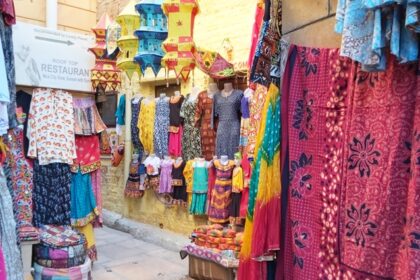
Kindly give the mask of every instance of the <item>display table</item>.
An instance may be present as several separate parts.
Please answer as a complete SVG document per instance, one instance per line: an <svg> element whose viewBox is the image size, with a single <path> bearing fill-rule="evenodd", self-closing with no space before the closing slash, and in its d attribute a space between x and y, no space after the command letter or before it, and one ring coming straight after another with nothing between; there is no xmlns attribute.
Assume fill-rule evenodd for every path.
<svg viewBox="0 0 420 280"><path fill-rule="evenodd" d="M21 241L21 254L23 266L23 270L25 279L33 279L31 275L32 261L32 246L39 243L38 239L37 241Z"/></svg>
<svg viewBox="0 0 420 280"><path fill-rule="evenodd" d="M182 249L180 253L182 259L189 257L189 277L194 279L207 280L234 280L235 278L236 270L239 265L239 259L225 258L220 251L208 248L201 247L194 244L189 244Z"/></svg>

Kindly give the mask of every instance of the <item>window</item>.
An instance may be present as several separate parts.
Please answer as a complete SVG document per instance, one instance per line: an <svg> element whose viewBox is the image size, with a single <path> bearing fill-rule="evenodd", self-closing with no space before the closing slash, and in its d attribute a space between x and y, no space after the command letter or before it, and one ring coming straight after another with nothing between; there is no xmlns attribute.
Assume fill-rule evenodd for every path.
<svg viewBox="0 0 420 280"><path fill-rule="evenodd" d="M98 110L101 117L103 121L106 125L108 127L115 127L116 125L116 119L115 114L117 107L118 97L119 96L115 93L111 94L107 94L105 102L97 103Z"/></svg>

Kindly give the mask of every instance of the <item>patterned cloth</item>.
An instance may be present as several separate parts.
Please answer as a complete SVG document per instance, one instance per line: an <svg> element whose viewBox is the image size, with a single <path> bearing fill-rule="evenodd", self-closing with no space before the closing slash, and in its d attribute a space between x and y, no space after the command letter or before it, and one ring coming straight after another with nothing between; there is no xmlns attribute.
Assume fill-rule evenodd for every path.
<svg viewBox="0 0 420 280"><path fill-rule="evenodd" d="M34 224L37 228L41 225L70 225L70 194L71 174L69 165L60 163L56 163L45 165L40 165L36 159L34 162L34 173L33 180L34 184L33 195L33 208Z"/></svg>
<svg viewBox="0 0 420 280"><path fill-rule="evenodd" d="M78 257L82 256L86 257L86 244L82 242L82 244L67 246L56 248L43 244L37 244L33 246L34 250L34 255L36 258L52 260L60 260Z"/></svg>
<svg viewBox="0 0 420 280"><path fill-rule="evenodd" d="M244 95L241 100L241 113L242 113L241 117L240 138L239 144L242 150L247 146L248 142L249 123L250 114L249 109L249 98ZM247 89L247 91L252 91L251 89Z"/></svg>
<svg viewBox="0 0 420 280"><path fill-rule="evenodd" d="M7 279L6 264L5 258L1 246L0 247L0 279Z"/></svg>
<svg viewBox="0 0 420 280"><path fill-rule="evenodd" d="M35 258L35 262L39 265L48 268L58 269L63 268L69 268L82 265L85 261L86 259L86 255L82 255L84 256L79 256L65 259L51 260L49 259Z"/></svg>
<svg viewBox="0 0 420 280"><path fill-rule="evenodd" d="M4 254L7 280L23 280L23 268L20 251L17 242L16 229L16 225L15 221L13 217L13 212L12 199L10 195L9 191L7 187L6 178L0 165L0 236L1 248Z"/></svg>
<svg viewBox="0 0 420 280"><path fill-rule="evenodd" d="M86 225L96 218L99 212L96 207L96 203L95 198L93 191L91 178L91 174L83 174L79 171L78 173L72 173L72 181L70 190L71 198L71 222L72 226L76 226L80 227Z"/></svg>
<svg viewBox="0 0 420 280"><path fill-rule="evenodd" d="M419 57L419 38L417 33L407 28L404 23L408 24L410 28L420 32L420 30L416 30L414 26L419 25L420 4L418 0L407 1L393 0L379 0L375 1L365 0L339 0L337 6L335 31L342 34L341 55L348 57L363 64L363 68L368 71L384 71L386 68L386 63L387 57L385 49L389 46L392 54L396 56L400 62L404 63L417 61ZM408 15L405 23L404 19L404 14Z"/></svg>
<svg viewBox="0 0 420 280"><path fill-rule="evenodd" d="M8 86L9 90L9 103L7 103L7 108L9 123L9 128L15 128L18 124L16 116L16 96L15 73L15 63L13 50L12 27L6 25L5 19L0 15L0 38L4 57L6 69ZM3 84L4 81L0 80Z"/></svg>
<svg viewBox="0 0 420 280"><path fill-rule="evenodd" d="M267 96L262 113L263 117L258 134L256 145L256 154L249 192L249 201L244 233L243 244L240 257L241 264L238 273L238 279L261 279L265 278L266 270L266 266L265 262L258 262L254 260L271 254L275 251L280 249L280 194L281 190L280 153L280 98L279 89L273 84L271 84Z"/></svg>
<svg viewBox="0 0 420 280"><path fill-rule="evenodd" d="M8 180L8 186L12 196L15 220L17 223L18 233L20 228L28 227L33 228L32 221L33 217L32 208L33 171L31 166L23 154L23 132L21 128L16 128L9 131L7 137L4 138L4 141L7 146L8 150L6 154L6 159L4 167Z"/></svg>
<svg viewBox="0 0 420 280"><path fill-rule="evenodd" d="M140 111L137 125L139 129L139 137L142 144L146 153L149 154L153 153L154 147L154 134L155 112L155 108L156 104L154 100L143 99L141 102L141 109Z"/></svg>
<svg viewBox="0 0 420 280"><path fill-rule="evenodd" d="M72 172L76 173L80 170L81 173L84 174L92 172L100 168L101 165L100 156L99 138L97 135L87 136L80 136L76 135L75 141L77 158L75 159L73 164L71 167Z"/></svg>
<svg viewBox="0 0 420 280"><path fill-rule="evenodd" d="M195 114L195 127L200 128L201 142L201 150L202 154L206 160L212 160L215 153L215 135L216 137L215 129L213 126L213 99L207 96L207 92L203 92L199 94Z"/></svg>
<svg viewBox="0 0 420 280"><path fill-rule="evenodd" d="M191 160L201 155L201 147L200 130L195 127L195 112L197 104L196 100L192 101L189 95L183 103L181 107L180 115L184 120L184 124L182 138L182 156L185 161Z"/></svg>
<svg viewBox="0 0 420 280"><path fill-rule="evenodd" d="M169 100L166 98L158 98L156 102L156 109L154 127L154 152L158 157L163 158L163 156L168 155L168 141L169 143L168 135L170 119L169 118L170 111L169 104Z"/></svg>
<svg viewBox="0 0 420 280"><path fill-rule="evenodd" d="M77 158L76 152L74 130L73 100L71 94L62 90L44 89L34 89L32 99L28 124L28 133L30 137L28 156L34 158L38 158L39 164L44 165L51 163L61 163L72 164L74 159Z"/></svg>
<svg viewBox="0 0 420 280"><path fill-rule="evenodd" d="M131 121L131 142L132 140L133 147L139 155L139 161L142 157L143 151L143 146L141 142L140 141L140 135L139 137L140 132L139 127L136 125L138 124L141 107L141 103L143 98L137 99L133 98L131 101L131 110L132 114Z"/></svg>
<svg viewBox="0 0 420 280"><path fill-rule="evenodd" d="M73 110L75 125L75 135L84 135L86 136L96 134L103 132L107 128L102 119L100 115L96 106L95 99L90 97L86 98L74 97L73 102L74 112Z"/></svg>
<svg viewBox="0 0 420 280"><path fill-rule="evenodd" d="M214 96L214 115L218 120L216 147L216 152L217 156L227 155L229 159L234 159L234 154L239 150L240 125L241 100L243 96L243 92L235 89L229 96L225 97L221 93Z"/></svg>
<svg viewBox="0 0 420 280"><path fill-rule="evenodd" d="M86 244L86 240L84 236L79 233L78 231L74 230L69 226L61 226L43 225L39 227L41 244L47 246L51 248L56 248L58 249L81 245L82 244Z"/></svg>
<svg viewBox="0 0 420 280"><path fill-rule="evenodd" d="M73 267L66 269L58 269L43 267L36 263L34 265L34 280L42 280L46 279L51 280L75 280L73 279L82 280L87 280L92 279L91 273L92 265L92 261L87 257L85 263L79 266Z"/></svg>
<svg viewBox="0 0 420 280"><path fill-rule="evenodd" d="M16 15L14 5L14 0L3 0L1 1L0 2L0 10L4 19L5 23L8 25L12 25L16 23Z"/></svg>
<svg viewBox="0 0 420 280"><path fill-rule="evenodd" d="M159 192L160 193L172 193L172 177L171 179L172 167L173 163L172 160L167 160L165 159L161 161L160 165L161 169L160 173Z"/></svg>
<svg viewBox="0 0 420 280"><path fill-rule="evenodd" d="M129 173L126 184L124 192L125 197L134 198L139 198L143 195L140 189L140 179L139 168L140 162L136 159L132 159L131 163L130 164Z"/></svg>
<svg viewBox="0 0 420 280"><path fill-rule="evenodd" d="M222 164L218 159L213 163L216 170L216 179L215 184L212 190L211 200L210 202L208 214L210 222L215 223L225 223L229 221L229 207L231 202L232 182L232 173L235 166L234 161L228 161L227 164Z"/></svg>
<svg viewBox="0 0 420 280"><path fill-rule="evenodd" d="M91 173L92 185L93 190L95 197L98 213L97 217L93 224L94 224L95 227L101 227L103 222L102 211L102 182L101 171L102 170L98 169L97 170Z"/></svg>
<svg viewBox="0 0 420 280"><path fill-rule="evenodd" d="M267 93L267 88L261 85L257 84L256 89L252 97L249 101L250 113L249 127L248 134L248 138L247 153L249 157L253 157L254 155L256 141L261 121L262 115L262 111Z"/></svg>

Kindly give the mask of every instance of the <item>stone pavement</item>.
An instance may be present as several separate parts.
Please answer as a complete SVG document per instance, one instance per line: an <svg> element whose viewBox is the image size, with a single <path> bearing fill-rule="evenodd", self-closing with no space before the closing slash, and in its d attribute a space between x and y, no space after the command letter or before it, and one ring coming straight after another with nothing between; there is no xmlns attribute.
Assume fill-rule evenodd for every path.
<svg viewBox="0 0 420 280"><path fill-rule="evenodd" d="M132 235L106 227L99 229L95 229L96 240L96 244L98 252L98 261L93 264L93 280L183 280L190 279L186 276L188 273L188 259L181 260L178 252L165 249L156 245L135 239Z"/></svg>

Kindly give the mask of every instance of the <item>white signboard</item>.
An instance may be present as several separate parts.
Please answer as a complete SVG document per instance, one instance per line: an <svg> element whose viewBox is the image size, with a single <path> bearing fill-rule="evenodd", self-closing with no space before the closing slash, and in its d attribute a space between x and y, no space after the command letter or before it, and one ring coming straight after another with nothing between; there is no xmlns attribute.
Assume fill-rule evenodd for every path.
<svg viewBox="0 0 420 280"><path fill-rule="evenodd" d="M41 27L34 25L18 22L13 28L14 49L16 73L16 84L26 86L54 88L76 91L91 92L90 69L93 68L95 61L94 55L88 51L88 48L93 46L95 42L94 36L89 36L75 33L67 32Z"/></svg>

